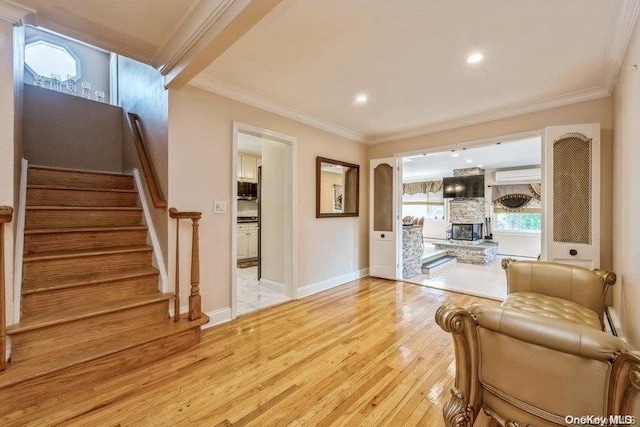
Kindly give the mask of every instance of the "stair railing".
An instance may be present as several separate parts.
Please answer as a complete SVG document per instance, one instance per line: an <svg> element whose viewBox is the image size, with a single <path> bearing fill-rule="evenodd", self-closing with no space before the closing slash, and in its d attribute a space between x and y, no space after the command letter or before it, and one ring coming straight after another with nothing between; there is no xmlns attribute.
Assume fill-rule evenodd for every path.
<svg viewBox="0 0 640 427"><path fill-rule="evenodd" d="M175 282L174 319L177 323L180 317L180 290L179 279L180 275L179 266L179 239L180 219L191 219L192 223L191 272L191 289L189 299L189 312L188 317L190 321L200 319L202 315L200 289L199 290L200 280L199 251L199 221L201 217L201 212L181 212L174 208L169 208L170 217L176 219L176 249Z"/></svg>
<svg viewBox="0 0 640 427"><path fill-rule="evenodd" d="M141 119L136 113L127 113L134 139L135 146L139 157L140 162L154 207L159 208L166 209L168 205L163 195L145 144L141 128Z"/></svg>
<svg viewBox="0 0 640 427"><path fill-rule="evenodd" d="M6 361L6 314L5 291L5 285L4 240L4 224L11 222L13 215L13 208L6 206L0 206L0 311L1 309L0 318L0 371L5 370L7 366Z"/></svg>

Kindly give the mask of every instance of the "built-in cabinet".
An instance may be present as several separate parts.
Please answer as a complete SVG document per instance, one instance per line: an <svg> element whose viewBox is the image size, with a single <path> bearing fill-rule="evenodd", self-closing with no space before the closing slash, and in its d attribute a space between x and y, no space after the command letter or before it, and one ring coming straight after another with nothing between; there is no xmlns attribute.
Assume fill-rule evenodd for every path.
<svg viewBox="0 0 640 427"><path fill-rule="evenodd" d="M238 181L249 182L258 182L258 168L261 163L261 159L254 156L244 154L240 153L242 154L238 154L237 163L237 177Z"/></svg>
<svg viewBox="0 0 640 427"><path fill-rule="evenodd" d="M237 258L238 260L254 258L258 257L258 223L247 223L245 224L237 224Z"/></svg>

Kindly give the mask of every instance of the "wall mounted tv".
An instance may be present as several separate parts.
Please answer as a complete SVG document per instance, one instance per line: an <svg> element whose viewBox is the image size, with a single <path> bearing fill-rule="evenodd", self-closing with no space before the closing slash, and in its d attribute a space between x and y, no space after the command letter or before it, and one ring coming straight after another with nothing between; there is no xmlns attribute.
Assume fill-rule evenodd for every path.
<svg viewBox="0 0 640 427"><path fill-rule="evenodd" d="M484 175L477 175L473 176L468 176L443 178L443 198L463 198L484 197Z"/></svg>

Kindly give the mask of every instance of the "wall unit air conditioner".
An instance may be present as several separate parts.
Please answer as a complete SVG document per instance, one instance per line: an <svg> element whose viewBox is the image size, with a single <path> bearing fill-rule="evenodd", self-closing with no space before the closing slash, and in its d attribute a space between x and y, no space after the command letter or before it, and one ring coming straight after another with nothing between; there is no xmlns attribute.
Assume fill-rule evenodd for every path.
<svg viewBox="0 0 640 427"><path fill-rule="evenodd" d="M499 183L510 182L522 182L520 181L528 182L539 181L541 178L541 168L529 168L527 169L523 169L500 171L495 171L495 182Z"/></svg>

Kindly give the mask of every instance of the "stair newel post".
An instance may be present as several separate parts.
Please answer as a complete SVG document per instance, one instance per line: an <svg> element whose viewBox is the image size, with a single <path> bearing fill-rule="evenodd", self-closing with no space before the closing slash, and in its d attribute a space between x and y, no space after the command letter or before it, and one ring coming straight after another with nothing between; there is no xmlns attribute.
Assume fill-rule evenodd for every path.
<svg viewBox="0 0 640 427"><path fill-rule="evenodd" d="M12 221L13 209L7 206L0 206L0 311L1 309L0 318L0 371L5 370L7 366L6 361L6 316L5 293L4 245L4 224Z"/></svg>
<svg viewBox="0 0 640 427"><path fill-rule="evenodd" d="M192 219L192 242L191 265L191 289L189 299L189 320L196 320L202 318L200 288L199 290L200 280L199 247L199 221L202 215L201 212L181 212L174 208L169 208L170 217L176 219L176 238L179 239L179 219ZM179 244L177 241L176 246L176 312L179 312L179 302L178 298L179 292Z"/></svg>
<svg viewBox="0 0 640 427"><path fill-rule="evenodd" d="M201 318L201 299L199 287L200 282L199 265L199 224L200 216L192 218L192 247L191 270L191 291L189 299L189 320L195 320Z"/></svg>
<svg viewBox="0 0 640 427"><path fill-rule="evenodd" d="M175 287L174 310L174 321L178 322L180 318L180 302L179 269L179 218L176 218L176 245L175 268Z"/></svg>

